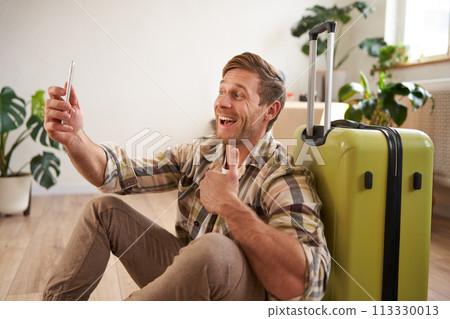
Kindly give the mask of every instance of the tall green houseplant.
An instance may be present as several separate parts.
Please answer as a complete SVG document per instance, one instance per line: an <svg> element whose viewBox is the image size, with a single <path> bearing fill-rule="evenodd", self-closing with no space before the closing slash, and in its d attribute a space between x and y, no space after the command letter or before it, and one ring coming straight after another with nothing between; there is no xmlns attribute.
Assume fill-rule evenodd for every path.
<svg viewBox="0 0 450 319"><path fill-rule="evenodd" d="M23 170L28 164L33 178L42 186L48 189L56 184L56 178L60 173L60 160L56 157L54 153L46 151L31 158L24 158L25 162L23 166L16 171L12 170L11 165L14 152L26 139L30 137L35 141L46 147L57 149L61 149L60 144L49 138L43 126L45 113L44 112L45 102L44 91L38 91L31 97L31 115L26 122L27 114L26 108L27 104L24 99L17 96L13 89L9 87L3 87L0 94L0 177L18 176L23 174ZM26 123L18 137L10 144L7 142L11 132L20 128Z"/></svg>
<svg viewBox="0 0 450 319"><path fill-rule="evenodd" d="M375 11L375 7L364 1L356 1L346 6L342 7L333 6L328 8L322 6L316 5L311 8L305 9L310 12L310 14L303 16L291 30L291 34L296 37L300 37L304 34L309 32L313 27L325 21L329 20L338 21L337 35L336 38L338 40L344 30L342 26L350 22L352 18L350 14L355 9L361 13L366 18L373 12ZM317 43L317 49L318 55L322 54L326 50L327 46L326 39L319 37ZM348 58L352 49L351 47L344 56L340 60L335 62L335 69L339 68ZM300 49L304 54L309 55L309 39L307 39ZM339 41L335 42L334 56L337 56L339 45Z"/></svg>

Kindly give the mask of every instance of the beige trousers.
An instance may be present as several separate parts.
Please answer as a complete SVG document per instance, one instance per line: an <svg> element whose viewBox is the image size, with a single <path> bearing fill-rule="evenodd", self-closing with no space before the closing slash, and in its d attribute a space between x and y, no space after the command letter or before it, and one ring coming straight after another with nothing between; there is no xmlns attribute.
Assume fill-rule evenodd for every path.
<svg viewBox="0 0 450 319"><path fill-rule="evenodd" d="M220 234L209 233L191 242L185 246L173 235L144 216L116 197L109 196L92 200L86 206L76 226L60 261L46 286L42 300L87 300L99 282L106 268L111 252L118 257L132 278L140 288L129 296L126 300L265 300L265 289L255 275L238 245L232 240Z"/></svg>

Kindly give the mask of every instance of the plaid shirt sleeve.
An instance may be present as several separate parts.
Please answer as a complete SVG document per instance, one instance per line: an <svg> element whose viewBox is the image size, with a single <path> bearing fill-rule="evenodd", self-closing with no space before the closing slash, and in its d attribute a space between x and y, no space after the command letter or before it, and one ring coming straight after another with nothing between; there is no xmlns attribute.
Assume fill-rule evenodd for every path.
<svg viewBox="0 0 450 319"><path fill-rule="evenodd" d="M331 265L330 255L326 245L323 226L318 214L322 204L315 190L314 175L304 167L296 166L285 167L281 167L268 177L262 185L262 201L268 217L268 224L297 239L304 249L306 257L305 293L291 300L321 300L326 292L326 286ZM273 296L269 296L269 299L277 299Z"/></svg>
<svg viewBox="0 0 450 319"><path fill-rule="evenodd" d="M187 144L168 149L164 152L159 153L151 158L144 158L134 159L129 157L124 148L117 144L113 143L105 143L100 145L105 151L107 158L107 164L104 177L104 184L98 188L101 192L124 194L150 192L161 192L176 189L181 175L180 170L180 166L184 162L183 157L189 149L189 145Z"/></svg>

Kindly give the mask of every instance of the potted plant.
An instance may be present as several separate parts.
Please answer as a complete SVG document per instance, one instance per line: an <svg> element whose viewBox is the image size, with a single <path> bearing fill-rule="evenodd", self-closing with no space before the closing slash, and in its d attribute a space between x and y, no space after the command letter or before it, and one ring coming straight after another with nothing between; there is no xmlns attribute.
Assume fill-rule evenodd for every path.
<svg viewBox="0 0 450 319"><path fill-rule="evenodd" d="M27 104L23 98L18 97L14 91L9 87L3 87L0 94L0 213L10 214L11 213L22 213L29 215L29 202L31 191L31 176L42 186L48 189L56 184L56 176L59 176L60 172L59 168L60 160L51 152L46 151L31 158L21 159L25 162L22 167L17 170L11 169L11 162L15 150L29 137L45 146L57 149L61 149L60 144L50 139L43 127L44 119L44 108L45 104L44 95L44 91L38 91L31 97L31 115L25 123L27 113L26 108ZM12 131L20 129L22 126L23 130L12 143L8 143L8 138ZM29 163L30 173L24 173L23 170Z"/></svg>
<svg viewBox="0 0 450 319"><path fill-rule="evenodd" d="M360 43L359 47L362 49L370 56L378 58L377 63L372 65L372 69L369 71L372 77L376 71L380 71L384 72L386 76L390 78L391 74L385 72L390 68L398 64L403 64L407 63L408 59L407 50L408 52L408 46L399 43L396 45L389 45L385 42L383 38L374 38L368 39Z"/></svg>
<svg viewBox="0 0 450 319"><path fill-rule="evenodd" d="M336 33L336 41L334 45L334 58L333 87L333 100L337 100L337 91L345 82L346 76L346 72L338 68L347 60L351 52L357 46L349 48L345 54L336 62L337 53L339 48L339 41L337 41L342 34L344 25L351 21L352 18L350 14L354 9L358 10L366 19L376 8L364 1L356 1L346 6L342 7L333 6L328 8L318 5L305 9L312 13L305 15L291 29L291 34L296 37L300 37L304 34L308 33L313 27L327 20L332 20L338 22ZM316 86L320 99L324 101L324 83L325 71L317 71L317 82ZM319 55L326 51L327 45L326 38L319 36L317 43L317 54ZM300 49L305 55L309 55L309 39L307 39Z"/></svg>
<svg viewBox="0 0 450 319"><path fill-rule="evenodd" d="M394 123L399 127L403 124L407 117L408 107L403 102L408 100L414 111L423 106L430 98L432 102L432 111L434 108L434 99L428 91L416 83L410 82L399 82L395 83L391 81L391 74L386 73L387 69L397 64L406 62L408 59L406 52L407 48L399 43L398 45L388 45L378 50L378 62L372 66L371 74L379 72L378 86L377 95L372 91L366 76L361 70L360 75L360 83L354 82L346 84L339 89L339 101L344 101L350 104L344 115L345 119L353 120L359 122L364 121L372 125L392 126ZM377 56L376 51L372 51L370 55ZM357 98L351 98L357 93L361 95Z"/></svg>

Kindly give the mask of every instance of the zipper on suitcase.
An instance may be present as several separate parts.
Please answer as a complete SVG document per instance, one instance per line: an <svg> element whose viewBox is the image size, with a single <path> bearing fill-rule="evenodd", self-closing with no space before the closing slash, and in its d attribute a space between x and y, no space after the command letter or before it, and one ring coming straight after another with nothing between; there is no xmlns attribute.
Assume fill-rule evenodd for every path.
<svg viewBox="0 0 450 319"><path fill-rule="evenodd" d="M384 249L383 271L382 292L382 301L394 301L398 300L399 257L400 249L401 204L402 184L402 161L403 149L400 135L395 129L387 127L377 126L370 126L367 128L379 130L385 135L388 145L388 169L386 199L385 224Z"/></svg>

